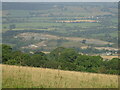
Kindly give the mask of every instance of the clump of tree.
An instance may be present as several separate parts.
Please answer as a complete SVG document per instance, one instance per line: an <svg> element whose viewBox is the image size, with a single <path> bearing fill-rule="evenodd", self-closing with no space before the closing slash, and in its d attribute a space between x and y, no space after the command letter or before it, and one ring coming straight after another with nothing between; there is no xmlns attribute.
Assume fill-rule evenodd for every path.
<svg viewBox="0 0 120 90"><path fill-rule="evenodd" d="M16 28L16 25L14 24L10 25L9 26L10 31L11 30Z"/></svg>
<svg viewBox="0 0 120 90"><path fill-rule="evenodd" d="M3 64L16 65L28 66L35 67L51 68L55 69L68 70L74 71L91 72L98 73L115 74L120 74L118 65L120 61L120 59L116 58L109 60L104 61L102 57L98 56L94 56L82 55L80 54L72 48L69 48L59 47L52 51L51 52L50 54L45 54L42 52L40 52L38 51L33 54L28 53L24 53L20 51L14 51L10 46L3 44L2 47L2 62Z"/></svg>

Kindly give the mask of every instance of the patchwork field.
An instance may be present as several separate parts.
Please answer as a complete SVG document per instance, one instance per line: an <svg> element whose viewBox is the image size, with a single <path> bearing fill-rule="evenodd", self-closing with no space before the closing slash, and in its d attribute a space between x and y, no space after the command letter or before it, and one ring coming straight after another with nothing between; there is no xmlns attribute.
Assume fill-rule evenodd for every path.
<svg viewBox="0 0 120 90"><path fill-rule="evenodd" d="M98 74L92 73L79 72L69 71L65 71L52 69L42 68L24 67L20 66L4 65L0 65L1 66L2 66L3 72L2 74L3 78L2 82L3 88L117 88L118 86L118 76L116 75Z"/></svg>
<svg viewBox="0 0 120 90"><path fill-rule="evenodd" d="M20 37L26 39L24 40L29 39L30 39L34 37L34 38L41 39L48 39L52 40L61 39L66 40L75 41L79 42L83 40L86 40L86 43L96 44L101 45L99 44L103 45L110 44L114 44L109 42L96 39L90 39L78 37L62 37L55 35L47 34L33 33L22 33L20 34L19 34L15 37Z"/></svg>
<svg viewBox="0 0 120 90"><path fill-rule="evenodd" d="M63 47L74 48L81 53L90 54L102 54L110 52L114 55L117 50L116 49L118 45L118 19L117 15L118 11L117 3L3 3L2 17L2 23L3 43L6 43L12 45L13 49L17 49L21 50L25 52L38 51L45 51L49 52L54 49L58 47ZM84 46L88 46L94 48L94 50L89 50L88 47L85 51L80 48Z"/></svg>

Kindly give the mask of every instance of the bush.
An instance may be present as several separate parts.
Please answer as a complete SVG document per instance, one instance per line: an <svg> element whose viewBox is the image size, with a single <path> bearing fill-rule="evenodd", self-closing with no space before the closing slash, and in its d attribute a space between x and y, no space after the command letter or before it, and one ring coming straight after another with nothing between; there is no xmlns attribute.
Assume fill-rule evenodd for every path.
<svg viewBox="0 0 120 90"><path fill-rule="evenodd" d="M24 53L20 51L13 51L11 47L3 44L2 51L2 59L4 64L15 65L29 66L36 67L50 68L57 69L67 70L78 71L90 72L99 73L117 74L120 74L118 64L120 63L120 59L116 58L113 59L108 61L104 61L102 60L104 59L99 56L95 56L81 55L77 53L74 49L70 48L65 48L61 47L57 48L51 52L51 53L47 55L42 52L35 52L35 54Z"/></svg>

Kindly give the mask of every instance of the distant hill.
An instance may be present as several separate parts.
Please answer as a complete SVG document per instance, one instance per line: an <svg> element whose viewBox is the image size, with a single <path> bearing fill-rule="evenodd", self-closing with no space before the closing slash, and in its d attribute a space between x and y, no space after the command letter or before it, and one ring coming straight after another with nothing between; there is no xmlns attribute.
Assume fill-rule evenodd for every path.
<svg viewBox="0 0 120 90"><path fill-rule="evenodd" d="M5 10L35 10L44 9L42 10L53 8L55 4L56 5L60 7L67 6L89 6L87 5L92 6L101 6L112 7L113 8L118 6L117 3L113 2L103 2L105 3L100 2L102 3L98 2L100 3L94 2L95 3L89 2L79 2L81 3L75 2L70 3L72 2L51 2L53 3L47 2L3 2L2 5L3 6L2 9Z"/></svg>

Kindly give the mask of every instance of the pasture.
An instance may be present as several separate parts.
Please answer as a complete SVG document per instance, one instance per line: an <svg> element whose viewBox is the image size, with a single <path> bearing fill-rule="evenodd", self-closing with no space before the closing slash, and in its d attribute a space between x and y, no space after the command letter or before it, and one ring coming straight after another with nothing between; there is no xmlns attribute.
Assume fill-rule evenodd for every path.
<svg viewBox="0 0 120 90"><path fill-rule="evenodd" d="M2 83L2 87L5 88L117 88L118 86L118 76L116 75L98 74L92 73L79 72L71 71L56 70L54 69L41 68L27 67L19 66L5 65L0 65L1 66L2 66L2 77L3 75Z"/></svg>

